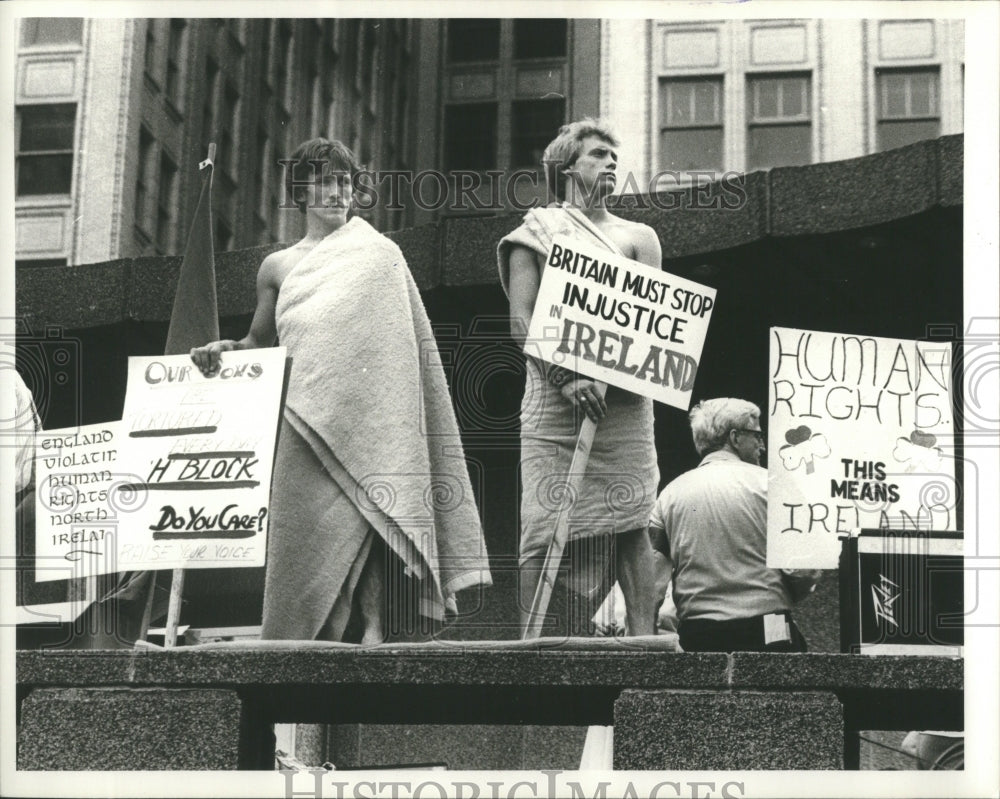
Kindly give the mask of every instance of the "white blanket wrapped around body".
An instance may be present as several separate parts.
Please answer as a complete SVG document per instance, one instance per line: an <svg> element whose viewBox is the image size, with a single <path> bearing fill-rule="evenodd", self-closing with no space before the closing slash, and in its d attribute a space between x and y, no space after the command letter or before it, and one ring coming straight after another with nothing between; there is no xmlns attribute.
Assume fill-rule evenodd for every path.
<svg viewBox="0 0 1000 799"><path fill-rule="evenodd" d="M441 619L445 602L458 590L490 582L487 554L451 400L429 319L400 249L357 216L318 244L284 279L275 310L279 342L288 349L292 364L274 481L275 516L269 544L264 627L265 637L313 638L332 610L339 593L350 586L349 561L364 556L363 527L344 515L347 511L367 521L421 583L421 613ZM292 430L299 440L284 440Z"/></svg>

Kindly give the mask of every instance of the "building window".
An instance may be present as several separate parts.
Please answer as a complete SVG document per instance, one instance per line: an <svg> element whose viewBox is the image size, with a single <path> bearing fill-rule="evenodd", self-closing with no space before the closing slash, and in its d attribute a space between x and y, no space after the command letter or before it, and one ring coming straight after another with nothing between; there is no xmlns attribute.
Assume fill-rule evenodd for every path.
<svg viewBox="0 0 1000 799"><path fill-rule="evenodd" d="M155 140L143 126L139 134L139 151L134 210L136 226L144 231L148 230L147 224L149 217L149 199L151 195L151 189L155 174L154 147Z"/></svg>
<svg viewBox="0 0 1000 799"><path fill-rule="evenodd" d="M458 63L495 60L499 58L500 42L500 19L450 19L447 24L447 60L452 63Z"/></svg>
<svg viewBox="0 0 1000 799"><path fill-rule="evenodd" d="M232 84L226 83L223 92L222 129L217 157L217 162L231 175L235 175L237 163L237 144L235 133L239 126L239 107L240 95Z"/></svg>
<svg viewBox="0 0 1000 799"><path fill-rule="evenodd" d="M444 162L446 170L464 169L477 170L487 170L495 167L497 163L496 147L497 119L497 103L476 103L446 106L445 111L444 142Z"/></svg>
<svg viewBox="0 0 1000 799"><path fill-rule="evenodd" d="M289 107L287 96L288 92L288 79L291 50L292 29L286 21L282 20L279 24L275 48L273 52L274 60L275 89L279 104L285 108Z"/></svg>
<svg viewBox="0 0 1000 799"><path fill-rule="evenodd" d="M21 41L22 46L29 46L63 44L82 44L83 18L50 17L50 18L29 18L24 20Z"/></svg>
<svg viewBox="0 0 1000 799"><path fill-rule="evenodd" d="M878 120L877 125L877 149L881 151L940 136L939 85L939 73L937 68L922 68L901 70L876 70Z"/></svg>
<svg viewBox="0 0 1000 799"><path fill-rule="evenodd" d="M268 184L271 176L270 161L268 154L268 137L264 129L258 129L256 137L255 166L253 178L254 186L254 194L259 215L269 224L272 209L269 202L271 194Z"/></svg>
<svg viewBox="0 0 1000 799"><path fill-rule="evenodd" d="M147 76L151 78L155 78L156 58L156 38L154 30L155 20L147 20L145 36L144 69Z"/></svg>
<svg viewBox="0 0 1000 799"><path fill-rule="evenodd" d="M184 59L185 21L180 19L171 19L170 23L168 40L166 82L165 90L167 98L177 107L182 107L181 99L182 83L182 66Z"/></svg>
<svg viewBox="0 0 1000 799"><path fill-rule="evenodd" d="M16 196L70 194L72 183L75 118L76 104L21 105L17 111Z"/></svg>
<svg viewBox="0 0 1000 799"><path fill-rule="evenodd" d="M166 153L162 153L160 160L160 171L157 198L157 218L155 239L158 249L165 254L170 253L173 231L174 211L176 204L177 167Z"/></svg>
<svg viewBox="0 0 1000 799"><path fill-rule="evenodd" d="M748 119L747 171L766 169L771 167L809 164L812 160L812 138L810 92L810 78L803 75L781 75L777 76L753 76L748 78L748 95L747 99Z"/></svg>
<svg viewBox="0 0 1000 799"><path fill-rule="evenodd" d="M514 35L514 59L550 58L565 57L567 53L567 21L563 19L515 19L513 27Z"/></svg>
<svg viewBox="0 0 1000 799"><path fill-rule="evenodd" d="M721 77L705 77L693 79L661 79L659 89L660 119L659 161L662 169L678 172L694 170L723 170L723 81Z"/></svg>
<svg viewBox="0 0 1000 799"><path fill-rule="evenodd" d="M540 167L545 148L555 137L564 121L565 100L561 98L555 99L513 101L511 121L512 167Z"/></svg>
<svg viewBox="0 0 1000 799"><path fill-rule="evenodd" d="M207 154L208 144L216 142L215 138L218 132L216 128L216 115L217 89L219 70L218 66L212 58L206 58L206 65L202 122L202 140L203 152Z"/></svg>
<svg viewBox="0 0 1000 799"><path fill-rule="evenodd" d="M261 33L261 39L259 53L259 61L261 72L261 81L263 85L269 86L271 82L271 75L270 71L271 61L271 45L274 28L274 20L263 21Z"/></svg>

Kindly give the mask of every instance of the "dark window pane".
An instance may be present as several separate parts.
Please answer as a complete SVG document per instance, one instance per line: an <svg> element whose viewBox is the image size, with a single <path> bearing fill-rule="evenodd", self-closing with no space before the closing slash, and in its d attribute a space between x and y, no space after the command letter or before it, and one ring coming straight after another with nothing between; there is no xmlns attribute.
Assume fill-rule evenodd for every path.
<svg viewBox="0 0 1000 799"><path fill-rule="evenodd" d="M448 61L453 63L489 60L495 60L499 57L500 19L450 19L448 23Z"/></svg>
<svg viewBox="0 0 1000 799"><path fill-rule="evenodd" d="M152 75L155 69L156 43L156 39L153 30L153 21L151 20L147 23L146 36L145 38L146 42L144 57L144 68L146 72Z"/></svg>
<svg viewBox="0 0 1000 799"><path fill-rule="evenodd" d="M512 167L540 166L545 147L554 139L564 121L564 100L560 98L548 100L513 101L512 106Z"/></svg>
<svg viewBox="0 0 1000 799"><path fill-rule="evenodd" d="M722 152L723 140L723 131L721 127L714 128L688 128L663 130L660 135L660 159L661 169L681 172L691 170L716 170L721 171L723 162Z"/></svg>
<svg viewBox="0 0 1000 799"><path fill-rule="evenodd" d="M565 57L567 53L567 21L563 19L515 19L514 24L514 47L516 59L552 57Z"/></svg>
<svg viewBox="0 0 1000 799"><path fill-rule="evenodd" d="M22 156L18 158L17 195L69 194L71 189L73 160L72 154L64 155Z"/></svg>
<svg viewBox="0 0 1000 799"><path fill-rule="evenodd" d="M24 106L20 108L21 123L19 142L19 152L62 150L72 150L75 118L75 104L70 104Z"/></svg>
<svg viewBox="0 0 1000 799"><path fill-rule="evenodd" d="M183 42L185 31L185 21L175 19L170 21L166 83L166 93L168 98L176 104L180 102L180 75L183 56Z"/></svg>
<svg viewBox="0 0 1000 799"><path fill-rule="evenodd" d="M22 42L25 46L45 44L55 44L78 43L82 42L82 18L67 18L53 17L51 18L35 18L25 20Z"/></svg>
<svg viewBox="0 0 1000 799"><path fill-rule="evenodd" d="M898 73L889 73L881 76L880 80L881 86L881 117L903 117L907 115L906 102L906 76Z"/></svg>
<svg viewBox="0 0 1000 799"><path fill-rule="evenodd" d="M876 71L878 89L879 117L883 119L891 118L902 119L909 117L925 117L938 115L938 73L936 69L916 69L912 70Z"/></svg>
<svg viewBox="0 0 1000 799"><path fill-rule="evenodd" d="M472 104L447 106L445 110L444 161L446 169L489 169L496 166L496 145L497 105L493 103Z"/></svg>
<svg viewBox="0 0 1000 799"><path fill-rule="evenodd" d="M919 141L936 138L940 135L938 120L914 120L910 121L884 121L878 123L878 151L904 146Z"/></svg>
<svg viewBox="0 0 1000 799"><path fill-rule="evenodd" d="M721 79L705 78L696 80L666 80L660 82L660 106L664 125L670 127L685 127L693 125L710 125L721 124Z"/></svg>
<svg viewBox="0 0 1000 799"><path fill-rule="evenodd" d="M693 122L692 104L693 85L679 83L669 84L665 83L661 86L663 98L662 105L667 111L667 125L687 125Z"/></svg>
<svg viewBox="0 0 1000 799"><path fill-rule="evenodd" d="M784 76L782 77L751 77L748 81L748 118L751 122L784 119L801 119L810 117L809 100L809 78L801 76Z"/></svg>
<svg viewBox="0 0 1000 799"><path fill-rule="evenodd" d="M755 82L754 93L753 116L756 118L778 118L778 87L777 82L768 80L759 80Z"/></svg>
<svg viewBox="0 0 1000 799"><path fill-rule="evenodd" d="M748 171L780 166L803 165L812 162L811 125L772 125L770 126L753 126L749 128L748 153Z"/></svg>
<svg viewBox="0 0 1000 799"><path fill-rule="evenodd" d="M719 81L702 81L694 84L694 105L695 109L693 121L697 123L716 123L720 122L719 103L721 86Z"/></svg>
<svg viewBox="0 0 1000 799"><path fill-rule="evenodd" d="M783 117L793 117L806 115L808 111L805 95L805 81L801 79L789 79L781 82L782 107L781 112Z"/></svg>

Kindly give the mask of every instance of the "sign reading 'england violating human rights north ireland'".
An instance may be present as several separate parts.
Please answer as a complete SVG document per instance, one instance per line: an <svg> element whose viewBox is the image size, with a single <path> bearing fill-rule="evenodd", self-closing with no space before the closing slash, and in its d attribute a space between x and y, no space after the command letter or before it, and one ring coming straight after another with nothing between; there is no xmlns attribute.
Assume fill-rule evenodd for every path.
<svg viewBox="0 0 1000 799"><path fill-rule="evenodd" d="M687 411L716 297L716 290L563 235L555 237L546 259L525 346L525 352L586 376Z"/></svg>

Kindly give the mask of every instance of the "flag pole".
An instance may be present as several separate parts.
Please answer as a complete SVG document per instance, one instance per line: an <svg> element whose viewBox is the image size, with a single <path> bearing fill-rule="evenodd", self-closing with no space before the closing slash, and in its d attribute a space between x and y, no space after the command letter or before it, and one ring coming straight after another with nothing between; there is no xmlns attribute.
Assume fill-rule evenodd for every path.
<svg viewBox="0 0 1000 799"><path fill-rule="evenodd" d="M585 473L597 425L588 415L583 420L569 468L564 481L564 500L560 504L541 574L534 595L532 604L521 635L522 641L540 638L548 607L558 574L569 533L569 523L574 499L578 494ZM604 382L595 381L594 388L600 399L604 398L607 386Z"/></svg>
<svg viewBox="0 0 1000 799"><path fill-rule="evenodd" d="M211 217L211 191L216 153L216 143L209 143L207 159L199 163L199 170L203 171L202 188L183 258L164 354L179 354L188 352L191 348L219 338ZM176 646L185 575L184 569L172 569L171 583L164 639L165 648ZM191 299L198 299L198 307L191 308Z"/></svg>

